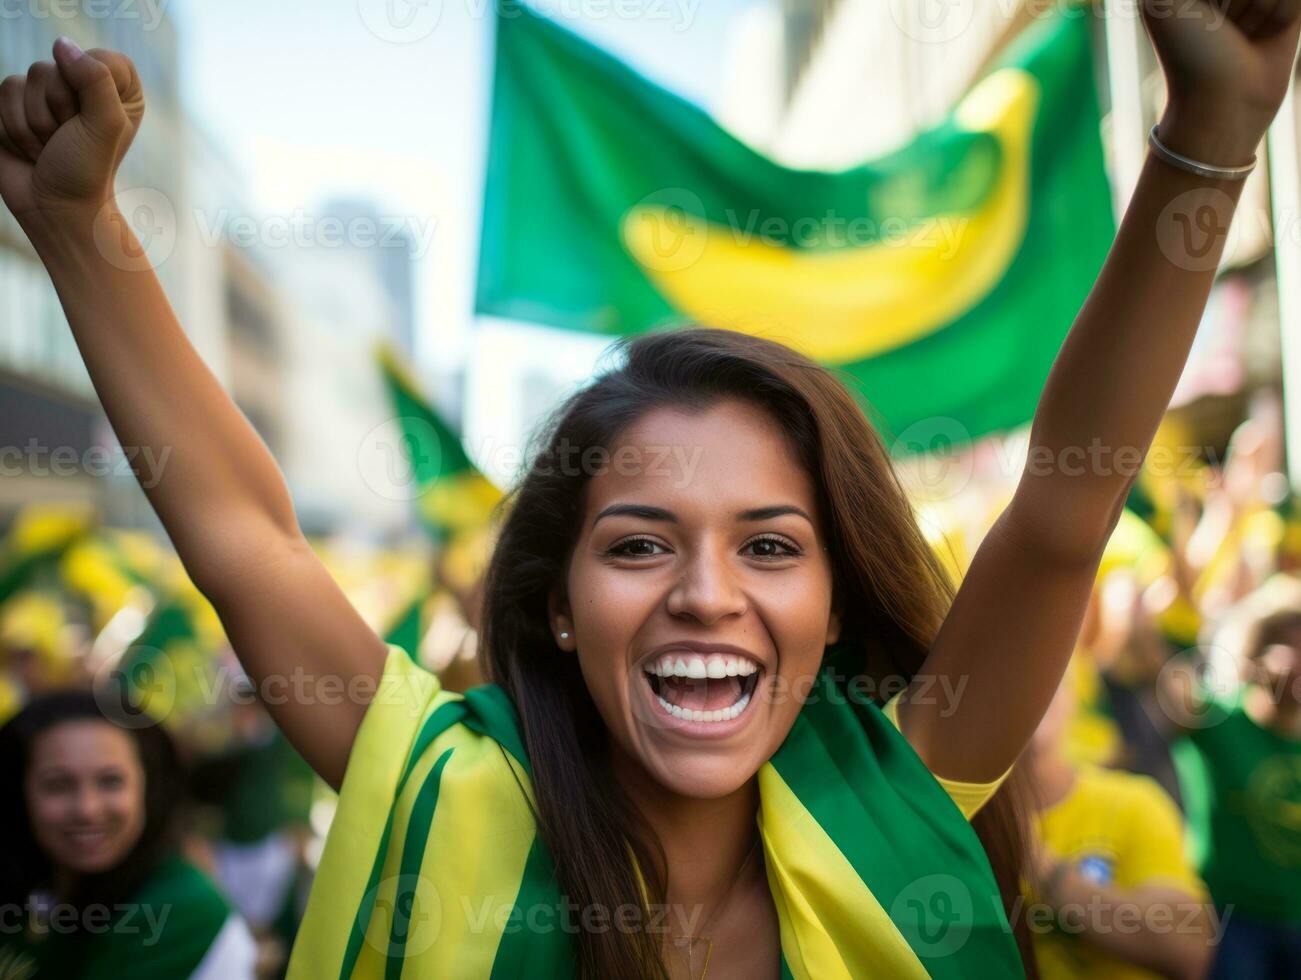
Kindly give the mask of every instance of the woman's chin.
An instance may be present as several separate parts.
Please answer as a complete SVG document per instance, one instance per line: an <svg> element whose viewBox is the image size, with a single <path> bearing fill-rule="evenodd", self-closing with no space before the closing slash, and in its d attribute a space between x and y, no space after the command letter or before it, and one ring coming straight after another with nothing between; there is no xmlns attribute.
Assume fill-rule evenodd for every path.
<svg viewBox="0 0 1301 980"><path fill-rule="evenodd" d="M92 853L75 852L62 855L62 863L70 870L78 874L98 874L110 870L118 864L126 857L127 848L115 847Z"/></svg>
<svg viewBox="0 0 1301 980"><path fill-rule="evenodd" d="M753 757L752 750L741 753L735 751L721 752L693 749L655 751L651 757L643 757L640 761L653 780L663 789L677 796L698 799L720 799L736 793L755 777L764 760Z"/></svg>

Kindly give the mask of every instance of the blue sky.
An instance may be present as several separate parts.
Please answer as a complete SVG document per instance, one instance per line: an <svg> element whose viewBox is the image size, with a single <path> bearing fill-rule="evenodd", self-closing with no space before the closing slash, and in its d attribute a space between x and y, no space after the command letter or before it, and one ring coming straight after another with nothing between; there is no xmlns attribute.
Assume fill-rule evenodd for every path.
<svg viewBox="0 0 1301 980"><path fill-rule="evenodd" d="M332 194L374 198L385 215L409 219L413 231L432 242L417 271L421 362L427 366L431 357L464 357L468 332L490 67L491 24L489 0L276 0L175 0L171 8L181 33L183 88L187 105L243 174L252 211L275 214L311 208ZM751 0L533 0L536 7L619 54L654 79L708 107L718 91L727 35L735 14Z"/></svg>

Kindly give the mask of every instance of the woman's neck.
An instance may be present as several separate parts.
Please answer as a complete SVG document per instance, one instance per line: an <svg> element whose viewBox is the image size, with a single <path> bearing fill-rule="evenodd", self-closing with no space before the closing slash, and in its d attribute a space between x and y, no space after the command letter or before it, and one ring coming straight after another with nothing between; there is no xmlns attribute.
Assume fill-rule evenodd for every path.
<svg viewBox="0 0 1301 980"><path fill-rule="evenodd" d="M664 926L677 936L693 935L706 925L720 903L741 886L738 875L747 879L762 865L753 854L758 836L756 817L759 799L757 778L753 778L732 794L714 799L689 798L671 792L653 780L637 762L616 752L612 760L616 777L664 848L668 868L667 897L669 908Z"/></svg>
<svg viewBox="0 0 1301 980"><path fill-rule="evenodd" d="M50 883L52 892L59 900L67 900L74 895L80 880L80 875L66 868L56 865L51 868Z"/></svg>

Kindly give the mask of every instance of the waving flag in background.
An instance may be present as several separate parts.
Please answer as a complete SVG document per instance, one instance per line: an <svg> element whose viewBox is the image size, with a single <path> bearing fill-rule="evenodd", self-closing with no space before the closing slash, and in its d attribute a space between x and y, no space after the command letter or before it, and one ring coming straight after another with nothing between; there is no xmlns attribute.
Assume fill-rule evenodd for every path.
<svg viewBox="0 0 1301 980"><path fill-rule="evenodd" d="M440 576L466 565L466 552L487 559L493 510L502 498L502 491L471 462L454 430L422 395L395 351L385 345L377 351L381 372L395 411L405 453L418 493L417 506L425 527L440 546ZM384 633L385 641L402 647L414 661L420 662L420 645L432 620L431 583L424 583L390 621ZM482 560L474 560L473 578L481 572ZM455 584L466 590L473 584L463 580Z"/></svg>
<svg viewBox="0 0 1301 980"><path fill-rule="evenodd" d="M455 535L465 531L478 531L490 522L492 510L501 498L501 490L479 471L467 455L458 436L438 412L419 392L415 383L394 352L383 346L378 353L381 371L401 430L403 448L418 490L417 505L424 524L436 541L446 543Z"/></svg>
<svg viewBox="0 0 1301 980"><path fill-rule="evenodd" d="M788 169L739 142L697 107L647 81L607 53L510 0L498 7L494 91L476 301L478 312L597 334L622 335L685 321L730 327L785 341L844 373L892 434L931 416L951 417L973 438L1029 421L1054 356L1096 275L1115 232L1100 142L1087 16L1079 9L1039 19L941 124L885 158L837 174Z"/></svg>
<svg viewBox="0 0 1301 980"><path fill-rule="evenodd" d="M27 507L16 517L6 538L0 546L0 604L42 578L54 576L60 563L68 551L93 532L98 520L88 508L54 505L33 505Z"/></svg>
<svg viewBox="0 0 1301 980"><path fill-rule="evenodd" d="M415 662L420 663L419 651L420 645L428 626L426 610L429 594L428 589L423 589L409 603L401 608L384 633L384 642L400 646Z"/></svg>

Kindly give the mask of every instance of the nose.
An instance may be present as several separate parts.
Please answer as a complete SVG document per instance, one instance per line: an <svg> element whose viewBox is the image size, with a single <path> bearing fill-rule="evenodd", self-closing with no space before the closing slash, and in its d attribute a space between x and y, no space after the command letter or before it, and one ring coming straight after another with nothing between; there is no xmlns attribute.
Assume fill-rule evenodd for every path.
<svg viewBox="0 0 1301 980"><path fill-rule="evenodd" d="M693 549L682 563L680 573L667 598L668 612L675 617L690 617L705 625L710 625L725 618L742 614L747 610L747 598L738 577L738 571L721 548L706 545Z"/></svg>
<svg viewBox="0 0 1301 980"><path fill-rule="evenodd" d="M100 819L104 808L102 794L92 785L81 785L74 796L72 810L74 816L79 820L87 822L96 822Z"/></svg>

